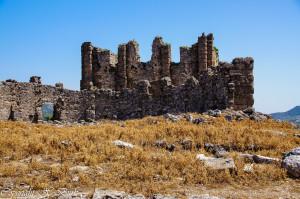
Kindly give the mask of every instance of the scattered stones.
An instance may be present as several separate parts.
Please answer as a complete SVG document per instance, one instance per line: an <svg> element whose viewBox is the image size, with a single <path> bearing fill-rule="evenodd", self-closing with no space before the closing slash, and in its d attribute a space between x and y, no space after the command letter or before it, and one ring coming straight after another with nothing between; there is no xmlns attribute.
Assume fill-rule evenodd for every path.
<svg viewBox="0 0 300 199"><path fill-rule="evenodd" d="M236 118L235 119L236 121L240 121L244 120L244 116L240 114L236 114Z"/></svg>
<svg viewBox="0 0 300 199"><path fill-rule="evenodd" d="M282 162L282 167L286 169L288 174L292 177L299 178L300 178L300 155L291 155L286 157L285 157L283 161Z"/></svg>
<svg viewBox="0 0 300 199"><path fill-rule="evenodd" d="M77 166L74 166L70 168L69 167L69 171L73 172L77 171L78 172L87 172L91 169L87 166L75 165Z"/></svg>
<svg viewBox="0 0 300 199"><path fill-rule="evenodd" d="M188 199L222 199L222 198L214 196L213 196L206 194L186 194L187 198Z"/></svg>
<svg viewBox="0 0 300 199"><path fill-rule="evenodd" d="M165 140L161 140L159 141L158 141L152 144L152 146L155 146L160 148L165 149L171 152L175 150L176 147L182 144L182 142L181 141L177 141L173 143L168 145Z"/></svg>
<svg viewBox="0 0 300 199"><path fill-rule="evenodd" d="M244 169L244 171L249 173L254 171L253 168L253 164L246 164L244 167L243 171Z"/></svg>
<svg viewBox="0 0 300 199"><path fill-rule="evenodd" d="M271 130L264 130L265 132L269 132L279 135L287 136L288 134L283 132Z"/></svg>
<svg viewBox="0 0 300 199"><path fill-rule="evenodd" d="M77 176L73 178L72 181L73 182L78 182L79 181L79 177Z"/></svg>
<svg viewBox="0 0 300 199"><path fill-rule="evenodd" d="M257 155L253 155L253 159L255 163L260 164L270 164L276 162L280 162L281 160L277 158L273 158Z"/></svg>
<svg viewBox="0 0 300 199"><path fill-rule="evenodd" d="M167 144L166 144L165 140L160 140L156 142L151 145L162 148L167 148Z"/></svg>
<svg viewBox="0 0 300 199"><path fill-rule="evenodd" d="M30 171L30 174L37 176L40 175L40 172L35 170L31 170L33 171Z"/></svg>
<svg viewBox="0 0 300 199"><path fill-rule="evenodd" d="M258 121L269 119L273 118L272 117L271 115L260 113L262 112L253 112L253 113L249 115L251 116L249 116L251 120Z"/></svg>
<svg viewBox="0 0 300 199"><path fill-rule="evenodd" d="M166 149L171 152L174 151L177 146L177 145L176 141L175 143L170 144L172 145L167 145L167 148Z"/></svg>
<svg viewBox="0 0 300 199"><path fill-rule="evenodd" d="M133 145L129 143L118 140L114 141L112 143L120 148L134 148L134 145Z"/></svg>
<svg viewBox="0 0 300 199"><path fill-rule="evenodd" d="M214 110L209 110L207 111L207 115L214 117L218 117L223 113L219 110L218 109Z"/></svg>
<svg viewBox="0 0 300 199"><path fill-rule="evenodd" d="M255 108L251 107L250 107L246 109L242 111L242 112L252 120L257 121L259 121L263 119L268 119L272 118L272 116L258 112L255 112Z"/></svg>
<svg viewBox="0 0 300 199"><path fill-rule="evenodd" d="M25 169L29 168L27 167L29 166L23 163L13 163L13 166Z"/></svg>
<svg viewBox="0 0 300 199"><path fill-rule="evenodd" d="M226 116L225 114L225 119L230 122L233 120L232 115L233 114L227 114Z"/></svg>
<svg viewBox="0 0 300 199"><path fill-rule="evenodd" d="M238 156L243 158L245 162L252 162L250 163L254 162L253 157L253 155L249 154L239 153Z"/></svg>
<svg viewBox="0 0 300 199"><path fill-rule="evenodd" d="M215 158L222 158L226 156L227 154L226 150L221 146L217 146L213 147L212 153L213 153Z"/></svg>
<svg viewBox="0 0 300 199"><path fill-rule="evenodd" d="M204 166L206 166L210 167L215 170L223 170L228 169L232 172L236 170L236 167L232 158L217 158L207 157L203 154L199 154L195 157L204 163Z"/></svg>
<svg viewBox="0 0 300 199"><path fill-rule="evenodd" d="M53 124L58 125L62 125L63 123L61 121L55 120L54 119Z"/></svg>
<svg viewBox="0 0 300 199"><path fill-rule="evenodd" d="M241 121L245 118L244 117L248 116L246 114L240 111L237 111L231 110L230 109L230 114L227 114L230 115L231 113L232 118L232 121L234 117L236 121ZM228 119L230 119L229 117Z"/></svg>
<svg viewBox="0 0 300 199"><path fill-rule="evenodd" d="M286 152L282 152L281 154L284 160L285 156L286 157L288 153Z"/></svg>
<svg viewBox="0 0 300 199"><path fill-rule="evenodd" d="M243 110L243 113L250 115L254 113L255 112L255 108L254 107L250 107L248 108Z"/></svg>
<svg viewBox="0 0 300 199"><path fill-rule="evenodd" d="M207 124L207 122L204 118L200 117L201 118L197 118L193 120L193 123L196 124Z"/></svg>
<svg viewBox="0 0 300 199"><path fill-rule="evenodd" d="M196 159L202 160L213 159L215 158L210 157L206 157L205 154L197 154L196 157Z"/></svg>
<svg viewBox="0 0 300 199"><path fill-rule="evenodd" d="M61 165L61 163L53 163L55 164L51 164L50 167L60 167Z"/></svg>
<svg viewBox="0 0 300 199"><path fill-rule="evenodd" d="M30 157L20 160L22 162L31 162L29 163L34 162L39 162L43 161L43 158L39 156L32 156L34 157Z"/></svg>
<svg viewBox="0 0 300 199"><path fill-rule="evenodd" d="M293 149L289 152L283 157L282 166L284 168L288 171L287 172L291 177L300 178L300 147L298 147Z"/></svg>
<svg viewBox="0 0 300 199"><path fill-rule="evenodd" d="M204 149L208 152L212 152L213 148L214 148L214 144L210 143L207 143L204 145Z"/></svg>
<svg viewBox="0 0 300 199"><path fill-rule="evenodd" d="M261 119L259 120L264 120L268 119L267 115L260 112L257 112L253 114L255 115L259 118Z"/></svg>
<svg viewBox="0 0 300 199"><path fill-rule="evenodd" d="M178 122L180 120L180 116L176 116L168 113L163 116L168 120L171 120L173 122Z"/></svg>
<svg viewBox="0 0 300 199"><path fill-rule="evenodd" d="M188 122L192 122L193 120L193 115L192 115L188 114L190 115L186 115L185 114L184 119L185 117Z"/></svg>
<svg viewBox="0 0 300 199"><path fill-rule="evenodd" d="M191 139L187 138L185 138L182 142L183 148L186 150L192 150L193 145L193 141Z"/></svg>
<svg viewBox="0 0 300 199"><path fill-rule="evenodd" d="M186 150L192 150L193 145L193 141L191 139L187 138L183 139L185 140L180 141L176 141L171 144L167 144L165 140L160 140L154 143L152 143L152 147L153 146L161 148L168 150L171 152L175 150L177 146L178 147L182 145L183 149Z"/></svg>
<svg viewBox="0 0 300 199"><path fill-rule="evenodd" d="M204 149L208 152L209 152L213 153L215 158L221 158L227 155L227 153L223 146L219 145L215 146L215 145L210 143L206 143L204 146Z"/></svg>
<svg viewBox="0 0 300 199"><path fill-rule="evenodd" d="M155 194L150 198L153 199L177 199L177 197L175 196L173 196L169 194L161 194L157 193Z"/></svg>
<svg viewBox="0 0 300 199"><path fill-rule="evenodd" d="M92 199L144 199L146 198L142 195L132 195L134 196L129 195L122 191L108 190L103 190L96 188L93 195Z"/></svg>
<svg viewBox="0 0 300 199"><path fill-rule="evenodd" d="M294 126L294 130L300 130L300 124L296 124L298 125L295 127Z"/></svg>
<svg viewBox="0 0 300 199"><path fill-rule="evenodd" d="M300 155L300 147L298 147L291 150L291 151L287 153L286 157L292 155Z"/></svg>
<svg viewBox="0 0 300 199"><path fill-rule="evenodd" d="M71 142L63 141L62 140L61 144L67 147L68 146L73 144Z"/></svg>
<svg viewBox="0 0 300 199"><path fill-rule="evenodd" d="M259 121L262 119L256 114L252 114L251 116L250 114L250 119L255 121Z"/></svg>

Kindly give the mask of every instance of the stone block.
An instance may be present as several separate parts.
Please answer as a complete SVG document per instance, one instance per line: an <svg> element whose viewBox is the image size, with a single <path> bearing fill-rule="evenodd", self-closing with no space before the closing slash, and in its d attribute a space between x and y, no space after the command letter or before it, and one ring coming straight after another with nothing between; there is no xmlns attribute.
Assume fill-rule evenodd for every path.
<svg viewBox="0 0 300 199"><path fill-rule="evenodd" d="M41 84L41 77L39 76L32 76L31 78L30 76L30 81L28 82L32 83Z"/></svg>

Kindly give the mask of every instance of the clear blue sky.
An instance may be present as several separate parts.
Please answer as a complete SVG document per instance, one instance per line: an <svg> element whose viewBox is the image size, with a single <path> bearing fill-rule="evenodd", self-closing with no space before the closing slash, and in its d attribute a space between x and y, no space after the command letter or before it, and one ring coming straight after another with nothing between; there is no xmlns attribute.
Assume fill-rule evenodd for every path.
<svg viewBox="0 0 300 199"><path fill-rule="evenodd" d="M267 113L285 111L300 104L300 65L299 61L300 53L300 0L174 0L109 0L84 0L0 0L0 82L10 78L27 82L31 76L36 75L42 76L42 83L53 85L57 82L63 82L65 88L78 90L81 77L81 57L80 47L82 42L90 41L96 46L109 49L116 53L118 44L134 39L140 44L140 55L142 61L149 61L151 56L151 45L155 36L159 35L172 46L172 60L179 62L179 46L189 46L197 41L197 37L203 32L214 33L215 45L220 51L220 60L231 62L234 57L253 57L255 61L254 77L255 91L255 109Z"/></svg>

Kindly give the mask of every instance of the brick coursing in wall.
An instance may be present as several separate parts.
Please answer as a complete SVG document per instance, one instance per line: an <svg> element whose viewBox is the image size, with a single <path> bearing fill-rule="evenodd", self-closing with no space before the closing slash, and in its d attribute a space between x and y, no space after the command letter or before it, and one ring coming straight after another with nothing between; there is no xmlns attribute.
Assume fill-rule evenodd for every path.
<svg viewBox="0 0 300 199"><path fill-rule="evenodd" d="M167 113L202 112L209 109L222 109L229 108L240 110L252 106L254 102L253 95L253 66L254 60L250 58L236 58L230 63L218 62L218 53L214 50L212 34L203 35L190 47L180 47L180 63L171 62L171 45L163 42L161 37L157 37L153 40L151 61L145 63L140 61L139 52L139 46L134 40L118 46L118 56L108 50L104 50L92 46L91 42L84 42L81 47L82 57L82 70L81 91L75 91L64 89L62 83L58 83L55 87L41 84L41 78L36 76L30 78L29 83L15 81L10 79L0 83L0 120L10 120L36 122L42 119L41 106L47 102L54 103L54 119L62 121L76 122L82 120L91 121L103 118L120 119L140 118L151 115L155 116Z"/></svg>

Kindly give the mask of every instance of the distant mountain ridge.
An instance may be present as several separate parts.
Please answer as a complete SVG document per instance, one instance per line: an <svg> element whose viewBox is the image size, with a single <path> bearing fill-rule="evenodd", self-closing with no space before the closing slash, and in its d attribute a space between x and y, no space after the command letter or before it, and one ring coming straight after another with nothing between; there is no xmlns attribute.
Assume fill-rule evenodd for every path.
<svg viewBox="0 0 300 199"><path fill-rule="evenodd" d="M300 106L297 106L288 111L284 112L273 113L269 115L272 115L274 119L279 119L285 121L294 122L300 124Z"/></svg>

